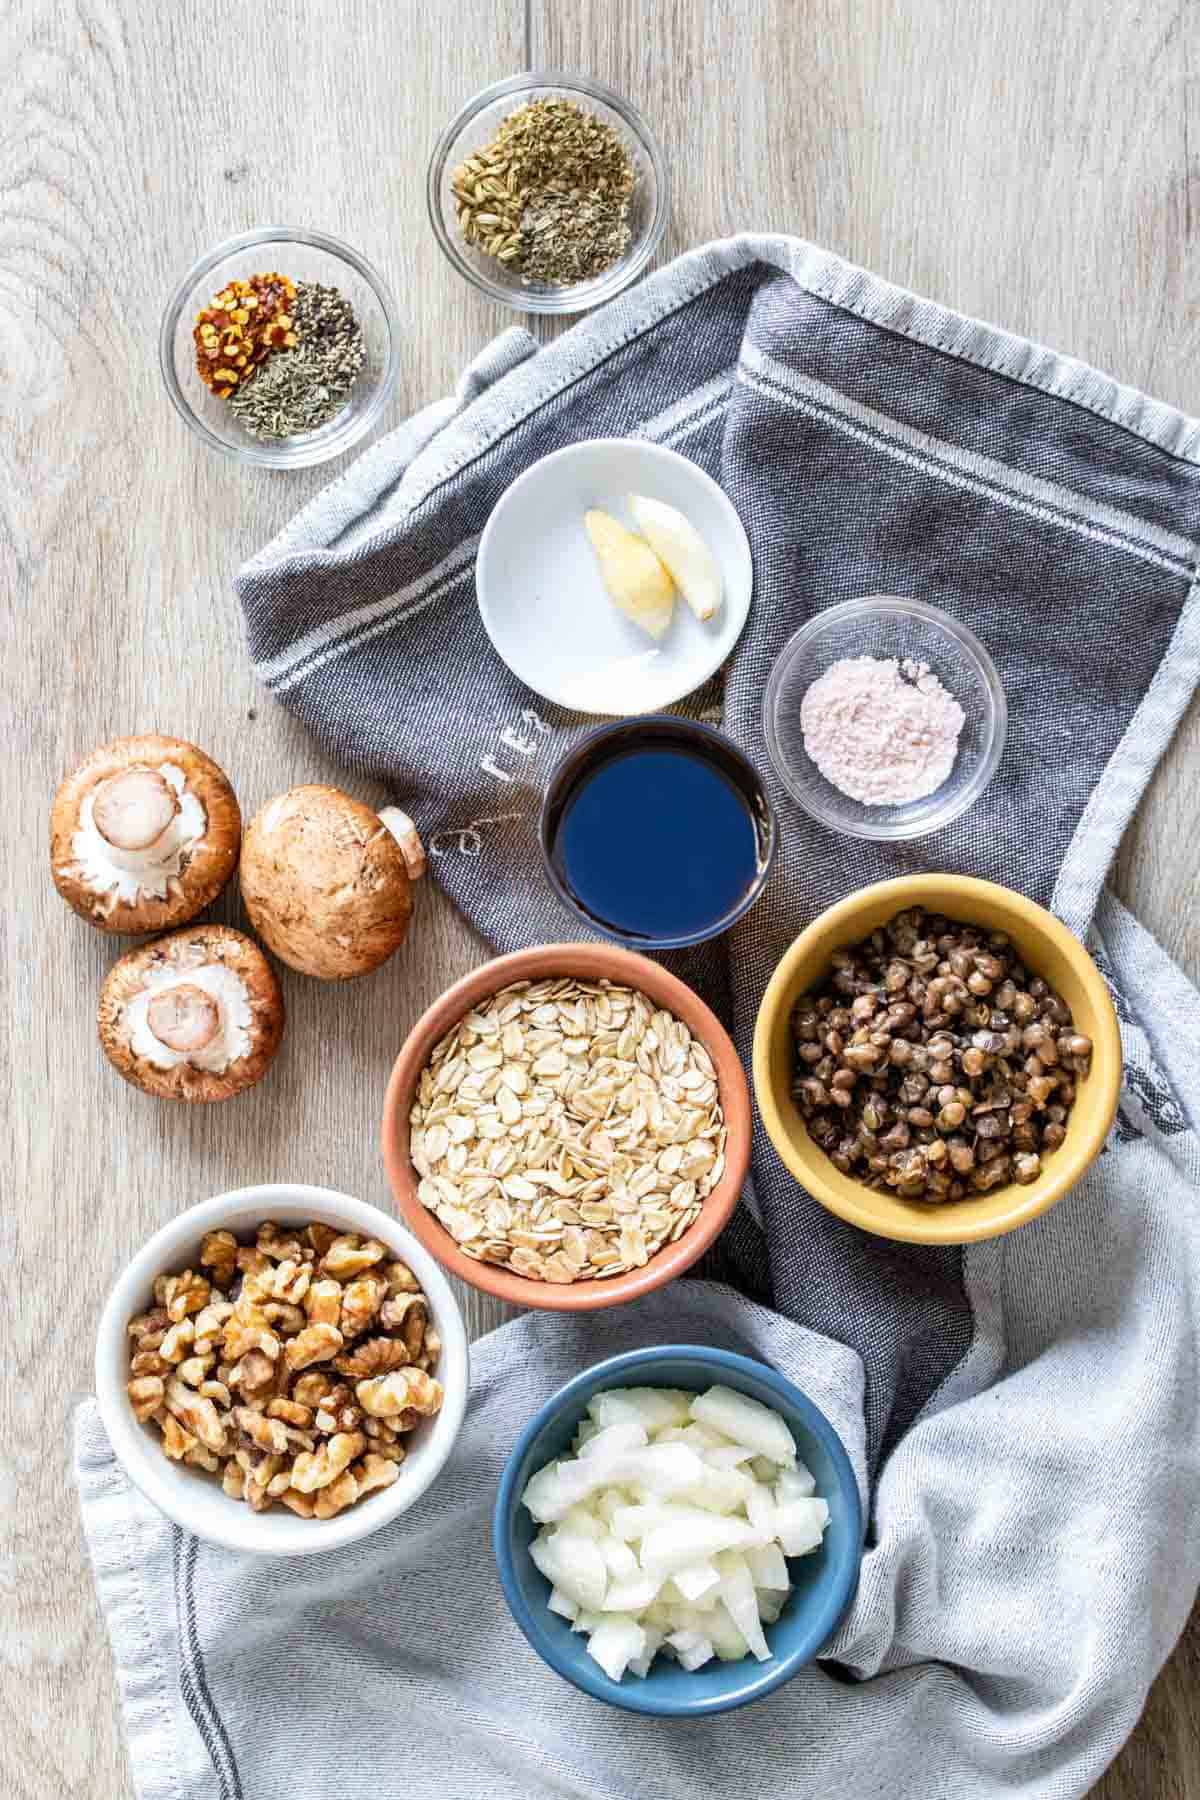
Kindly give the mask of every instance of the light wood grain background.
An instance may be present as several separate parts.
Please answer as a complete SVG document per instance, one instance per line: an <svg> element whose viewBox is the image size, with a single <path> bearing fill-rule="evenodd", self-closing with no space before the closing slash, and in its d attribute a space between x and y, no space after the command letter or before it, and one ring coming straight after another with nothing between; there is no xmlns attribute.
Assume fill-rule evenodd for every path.
<svg viewBox="0 0 1200 1800"><path fill-rule="evenodd" d="M1192 412L1200 412L1195 171L1188 135L1200 142L1200 11L1168 0L722 0L258 0L6 0L0 11L0 581L6 604L3 871L12 1174L1 1210L4 1356L0 1359L0 1573L5 1604L0 1646L0 1791L7 1799L131 1796L106 1641L88 1576L67 1465L68 1412L88 1386L93 1322L112 1276L149 1231L190 1201L247 1182L295 1175L382 1200L376 1117L385 1073L408 1023L482 948L426 883L410 944L371 984L346 991L288 979L290 1027L280 1064L263 1088L224 1109L158 1107L118 1082L94 1047L95 992L115 949L61 907L43 869L48 797L69 763L104 738L154 725L199 741L229 770L247 810L299 779L339 778L292 721L253 685L229 578L331 473L250 474L194 445L166 403L156 364L157 317L168 290L198 252L232 232L279 219L335 231L388 271L404 314L403 370L391 419L444 390L462 361L508 319L466 289L442 262L424 218L424 166L438 128L484 83L527 65L588 71L629 94L651 119L672 163L676 206L664 253L748 227L795 231L950 304L1070 351ZM1200 868L1193 709L1122 848L1117 887L1194 976L1200 966L1193 908ZM1196 1622L1152 1694L1143 1724L1098 1791L1106 1799L1198 1800L1200 1629Z"/></svg>

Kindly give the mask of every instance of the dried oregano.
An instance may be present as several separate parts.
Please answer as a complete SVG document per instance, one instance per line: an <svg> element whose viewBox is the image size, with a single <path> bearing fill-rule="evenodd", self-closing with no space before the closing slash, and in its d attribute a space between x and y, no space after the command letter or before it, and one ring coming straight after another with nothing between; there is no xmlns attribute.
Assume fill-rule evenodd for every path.
<svg viewBox="0 0 1200 1800"><path fill-rule="evenodd" d="M628 210L635 183L633 165L617 131L569 99L531 101L503 120L493 140L454 171L452 183L460 229L466 242L522 275L523 282L560 286L595 278L616 261L629 244Z"/></svg>

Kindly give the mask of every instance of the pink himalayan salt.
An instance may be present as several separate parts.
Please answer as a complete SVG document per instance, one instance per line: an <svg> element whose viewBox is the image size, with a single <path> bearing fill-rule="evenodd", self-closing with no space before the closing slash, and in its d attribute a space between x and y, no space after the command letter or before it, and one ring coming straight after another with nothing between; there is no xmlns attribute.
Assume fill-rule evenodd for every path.
<svg viewBox="0 0 1200 1800"><path fill-rule="evenodd" d="M806 750L826 779L844 794L869 806L899 805L925 798L941 786L952 770L964 721L963 709L925 664L863 656L836 661L808 688L801 705L801 724Z"/></svg>

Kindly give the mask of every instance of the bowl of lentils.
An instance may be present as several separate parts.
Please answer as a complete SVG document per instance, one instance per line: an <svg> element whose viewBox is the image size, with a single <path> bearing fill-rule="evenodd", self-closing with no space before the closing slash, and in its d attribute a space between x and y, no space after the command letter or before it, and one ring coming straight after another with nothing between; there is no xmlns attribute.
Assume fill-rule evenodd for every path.
<svg viewBox="0 0 1200 1800"><path fill-rule="evenodd" d="M829 908L787 950L767 988L757 1019L753 1058L755 1096L774 1147L798 1182L832 1212L863 1229L901 1241L955 1244L1001 1235L1039 1215L1071 1189L1098 1155L1115 1114L1121 1080L1120 1030L1104 978L1079 940L1054 915L1011 889L968 877L929 873L876 884Z"/></svg>
<svg viewBox="0 0 1200 1800"><path fill-rule="evenodd" d="M663 154L644 118L628 101L596 80L560 73L531 72L494 83L470 100L447 126L435 146L428 171L427 197L430 220L440 248L460 274L488 297L528 313L574 313L602 304L636 279L650 263L665 228L669 204L669 179Z"/></svg>
<svg viewBox="0 0 1200 1800"><path fill-rule="evenodd" d="M393 298L381 275L348 245L319 232L277 226L248 232L224 242L198 260L176 288L164 312L160 334L160 364L169 399L189 427L212 448L252 465L283 468L309 466L343 454L375 424L395 385L399 362L398 316Z"/></svg>

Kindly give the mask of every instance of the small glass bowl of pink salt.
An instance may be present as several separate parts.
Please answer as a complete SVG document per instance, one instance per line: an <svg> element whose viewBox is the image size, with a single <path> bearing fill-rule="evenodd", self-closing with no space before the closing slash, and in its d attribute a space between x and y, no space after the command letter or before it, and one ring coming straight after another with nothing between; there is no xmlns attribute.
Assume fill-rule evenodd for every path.
<svg viewBox="0 0 1200 1800"><path fill-rule="evenodd" d="M977 636L946 612L915 599L874 594L836 604L815 615L786 645L771 670L764 699L764 732L774 770L793 799L815 820L841 834L875 840L906 840L930 836L976 803L1000 763L1008 725L1005 693L993 661Z"/></svg>

